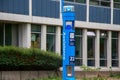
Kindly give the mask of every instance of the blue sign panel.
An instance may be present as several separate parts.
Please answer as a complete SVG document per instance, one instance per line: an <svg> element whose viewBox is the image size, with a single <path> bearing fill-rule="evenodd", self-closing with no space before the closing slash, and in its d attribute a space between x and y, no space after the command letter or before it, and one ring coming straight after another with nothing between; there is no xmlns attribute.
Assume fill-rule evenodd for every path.
<svg viewBox="0 0 120 80"><path fill-rule="evenodd" d="M75 80L74 74L74 70L75 58L75 37L74 22L75 18L74 7L72 6L64 6L64 10L63 8L64 12L62 13L63 21L63 80Z"/></svg>

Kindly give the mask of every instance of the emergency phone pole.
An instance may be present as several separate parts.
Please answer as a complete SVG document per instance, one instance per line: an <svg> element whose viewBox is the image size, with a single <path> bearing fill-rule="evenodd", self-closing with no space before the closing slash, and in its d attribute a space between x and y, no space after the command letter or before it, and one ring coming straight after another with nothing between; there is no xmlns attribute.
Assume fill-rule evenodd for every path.
<svg viewBox="0 0 120 80"><path fill-rule="evenodd" d="M75 59L75 32L74 27L75 17L74 6L64 6L63 8L63 0L62 1L62 12L63 26L63 35L62 39L63 43L62 42L63 49L62 53L63 57L63 74L62 72L63 76L62 80L75 80L75 74L74 76L75 71L74 73Z"/></svg>

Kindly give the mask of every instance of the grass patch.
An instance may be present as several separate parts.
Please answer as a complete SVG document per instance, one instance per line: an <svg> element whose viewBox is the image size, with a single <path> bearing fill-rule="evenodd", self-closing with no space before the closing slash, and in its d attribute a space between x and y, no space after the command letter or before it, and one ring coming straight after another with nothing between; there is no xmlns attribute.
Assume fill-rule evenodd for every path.
<svg viewBox="0 0 120 80"><path fill-rule="evenodd" d="M80 80L107 80L107 78L99 78L96 77L92 78L83 78Z"/></svg>
<svg viewBox="0 0 120 80"><path fill-rule="evenodd" d="M120 79L120 74L113 74L111 75L110 76L110 77Z"/></svg>
<svg viewBox="0 0 120 80"><path fill-rule="evenodd" d="M62 80L62 78L57 77L55 78L48 78L36 79L34 80Z"/></svg>

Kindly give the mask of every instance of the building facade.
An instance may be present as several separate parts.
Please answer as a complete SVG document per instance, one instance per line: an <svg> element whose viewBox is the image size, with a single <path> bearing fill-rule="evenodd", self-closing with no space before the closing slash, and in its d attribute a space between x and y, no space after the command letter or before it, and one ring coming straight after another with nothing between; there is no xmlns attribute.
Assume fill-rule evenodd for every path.
<svg viewBox="0 0 120 80"><path fill-rule="evenodd" d="M101 70L109 70L110 66L114 70L120 70L120 1L118 0L65 0L65 5L72 5L75 7L76 19L75 24L76 50L75 55L76 53L76 60L75 65L76 65L75 69L80 71L79 66L84 65L92 67L101 67ZM62 31L62 24L61 11L60 4L61 4L60 0L8 0L1 0L0 3L0 46L7 46L11 45L14 46L30 48L30 47L34 48L38 48L42 50L48 51L52 51L57 53L62 56L62 48L61 44Z"/></svg>

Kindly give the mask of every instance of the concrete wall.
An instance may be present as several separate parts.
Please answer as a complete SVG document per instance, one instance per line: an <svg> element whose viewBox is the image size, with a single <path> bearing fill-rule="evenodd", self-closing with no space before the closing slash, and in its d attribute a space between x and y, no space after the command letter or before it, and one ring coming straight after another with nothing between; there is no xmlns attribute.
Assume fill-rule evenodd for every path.
<svg viewBox="0 0 120 80"><path fill-rule="evenodd" d="M56 75L54 71L0 71L0 80L31 80L35 79L42 78L50 77L51 75L51 77Z"/></svg>
<svg viewBox="0 0 120 80"><path fill-rule="evenodd" d="M62 77L62 72L58 71L58 73L54 71L0 71L0 80L31 80L36 79L40 78L38 79L42 78L53 77L57 76L57 73L59 77ZM95 71L77 71L75 72L75 76L76 78L89 77L106 77L110 75L110 71L99 71L101 72ZM119 71L113 71L112 74L115 74L120 73Z"/></svg>

